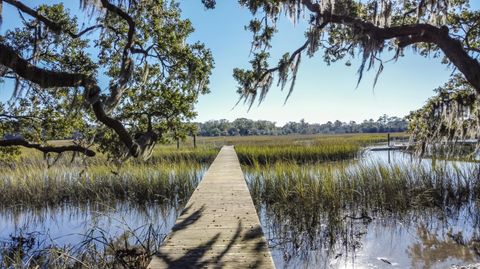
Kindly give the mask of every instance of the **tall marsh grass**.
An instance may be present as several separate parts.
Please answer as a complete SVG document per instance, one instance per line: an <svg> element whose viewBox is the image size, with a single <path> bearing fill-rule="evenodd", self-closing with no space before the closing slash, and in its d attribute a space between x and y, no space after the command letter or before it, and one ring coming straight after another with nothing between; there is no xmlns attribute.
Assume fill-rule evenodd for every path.
<svg viewBox="0 0 480 269"><path fill-rule="evenodd" d="M240 162L245 165L254 165L259 164L264 165L273 164L279 162L290 162L298 164L303 164L339 161L355 158L361 149L367 145L387 141L386 135L379 134L357 135L346 135L300 136L284 137L266 142L261 139L259 144L254 142L246 143L238 143L236 149Z"/></svg>
<svg viewBox="0 0 480 269"><path fill-rule="evenodd" d="M49 169L36 168L32 166L18 167L14 170L3 173L0 177L0 203L3 207L16 206L30 206L39 207L64 203L81 203L97 201L107 202L116 200L142 203L147 202L155 202L162 203L179 199L184 200L188 198L200 180L206 168L200 164L180 162L178 163L136 164L129 164L116 171L111 167L104 165L96 165L86 169L79 167L54 166Z"/></svg>
<svg viewBox="0 0 480 269"><path fill-rule="evenodd" d="M72 158L72 154L65 154L56 160L52 156L48 161L37 151L25 149L17 162L8 164L0 164L1 173L0 178L0 207L9 207L17 205L38 207L56 205L63 203L81 203L97 201L123 201L127 200L140 203L149 202L161 202L188 199L208 166L218 153L218 149L214 148L182 149L178 150L167 146L160 146L149 161L143 162L132 159L119 166L109 161L101 154L92 158Z"/></svg>
<svg viewBox="0 0 480 269"><path fill-rule="evenodd" d="M450 206L460 206L465 203L480 199L480 183L478 167L462 167L454 165L437 165L433 167L413 163L407 164L362 163L356 164L328 164L313 166L300 166L291 164L279 163L268 169L262 167L246 168L252 195L257 202L269 205L286 205L293 204L299 207L325 212L330 212L341 209L358 209L382 210L398 212L416 208L434 207L443 208Z"/></svg>
<svg viewBox="0 0 480 269"><path fill-rule="evenodd" d="M312 163L337 161L354 158L360 149L358 145L342 143L340 144L330 144L323 146L284 145L272 146L237 146L236 149L240 162L245 165L252 165L259 164L264 165L273 164L279 162L291 162L299 164L305 164Z"/></svg>
<svg viewBox="0 0 480 269"><path fill-rule="evenodd" d="M180 162L197 163L209 164L212 163L218 153L220 148L212 147L200 147L195 149L193 148L182 148L178 149L170 147L164 146L165 147L160 146L154 150L152 156L147 163L176 163Z"/></svg>

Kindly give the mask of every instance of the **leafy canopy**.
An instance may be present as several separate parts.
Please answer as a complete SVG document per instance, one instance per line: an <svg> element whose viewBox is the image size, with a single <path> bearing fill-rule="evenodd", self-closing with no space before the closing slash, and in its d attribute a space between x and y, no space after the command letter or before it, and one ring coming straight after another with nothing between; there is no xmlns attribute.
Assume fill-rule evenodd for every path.
<svg viewBox="0 0 480 269"><path fill-rule="evenodd" d="M80 1L81 10L91 18L81 24L62 4L50 5L46 4L35 8L13 0L4 0L2 4L9 4L18 9L23 27L9 29L0 39L0 78L4 81L9 80L14 82L13 97L0 105L0 137L9 134L14 134L21 138L0 142L4 146L18 145L36 148L46 153L54 152L73 151L94 155L91 149L97 148L115 158L130 156L148 158L156 143L164 141L173 130L182 130L195 115L194 106L200 95L208 93L209 78L213 65L212 53L200 42L190 43L186 40L194 30L190 21L181 18L178 3L165 0L135 1L120 0L116 1ZM76 147L67 147L60 150L47 142L53 139L61 139L76 137Z"/></svg>

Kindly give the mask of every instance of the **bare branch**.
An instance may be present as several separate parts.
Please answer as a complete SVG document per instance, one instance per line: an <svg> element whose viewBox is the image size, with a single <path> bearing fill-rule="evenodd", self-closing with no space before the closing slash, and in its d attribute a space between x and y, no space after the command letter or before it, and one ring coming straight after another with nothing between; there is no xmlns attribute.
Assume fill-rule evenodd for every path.
<svg viewBox="0 0 480 269"><path fill-rule="evenodd" d="M428 24L416 24L387 27L384 28L376 26L372 23L348 16L337 15L326 12L322 13L318 3L314 3L309 0L301 0L307 9L314 13L325 22L337 24L350 25L359 29L364 34L375 40L382 41L393 39L404 39L404 45L414 44L416 42L425 42L435 44L444 52L446 56L464 75L470 84L480 93L480 63L469 55L464 49L462 43L458 40L453 38L449 35L447 27L438 27ZM408 43L405 39L409 39Z"/></svg>
<svg viewBox="0 0 480 269"><path fill-rule="evenodd" d="M73 38L78 38L87 33L98 28L101 28L105 26L101 24L97 25L96 25L88 27L76 34L72 33L69 35Z"/></svg>
<svg viewBox="0 0 480 269"><path fill-rule="evenodd" d="M40 120L41 118L34 116L30 116L24 115L26 116L18 115L1 114L0 113L0 118L15 119L25 119L36 120Z"/></svg>
<svg viewBox="0 0 480 269"><path fill-rule="evenodd" d="M92 30L102 27L102 25L97 25L89 27L82 31L78 33L74 33L67 29L63 29L63 26L60 24L47 18L35 10L31 8L19 1L15 0L3 0L7 3L15 7L19 10L35 18L43 23L52 31L57 34L64 33L68 34L71 38L79 38L84 34ZM25 19L22 17L23 21Z"/></svg>
<svg viewBox="0 0 480 269"><path fill-rule="evenodd" d="M64 87L76 87L85 85L87 83L93 83L92 79L83 74L75 74L71 73L46 70L33 65L21 57L10 47L0 42L0 65L3 65L13 70L18 75L25 79L37 84L43 88Z"/></svg>
<svg viewBox="0 0 480 269"><path fill-rule="evenodd" d="M38 150L44 153L53 153L74 152L78 152L90 157L96 156L95 152L87 148L78 145L58 146L46 146L39 144L30 143L23 139L12 139L10 140L0 140L0 147L13 146L22 146L28 148L33 148Z"/></svg>
<svg viewBox="0 0 480 269"><path fill-rule="evenodd" d="M127 83L130 79L131 75L132 62L129 56L129 52L131 47L133 46L136 26L133 18L120 8L112 4L107 0L101 0L102 6L110 12L114 13L121 18L126 21L129 27L128 31L127 40L123 50L122 60L120 72L120 78L117 84L116 84L110 88L111 94L106 101L106 108L109 113L118 103L124 90Z"/></svg>
<svg viewBox="0 0 480 269"><path fill-rule="evenodd" d="M49 29L58 34L62 32L63 30L61 25L51 20L40 14L35 10L27 6L21 2L16 0L2 0L9 4L15 7L25 13L37 19L45 24Z"/></svg>

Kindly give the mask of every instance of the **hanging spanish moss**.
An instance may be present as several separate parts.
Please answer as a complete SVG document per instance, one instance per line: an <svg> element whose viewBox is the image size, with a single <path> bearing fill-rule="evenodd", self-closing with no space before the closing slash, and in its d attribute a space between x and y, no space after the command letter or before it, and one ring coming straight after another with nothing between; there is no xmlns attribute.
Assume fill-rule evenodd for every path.
<svg viewBox="0 0 480 269"><path fill-rule="evenodd" d="M311 58L320 50L324 51L324 61L330 64L346 57L360 57L360 65L358 69L358 84L362 80L364 71L375 69L376 73L373 88L384 68L381 55L384 50L397 50L397 56L402 54L402 50L406 45L400 39L396 41L379 33L383 29L416 22L440 27L447 23L448 10L461 5L456 3L452 8L449 0L430 0L408 1L381 0L355 1L321 0L314 1L296 0L267 1L241 0L240 4L247 6L255 17L246 28L253 33L252 47L253 57L251 70L235 69L234 76L238 83L239 102L243 101L251 107L255 101L262 102L273 84L274 76L279 76L277 85L282 91L288 83L290 88L286 97L286 101L293 91L301 58L304 52ZM292 53L285 53L272 68L268 51L272 47L271 42L272 38L277 31L277 23L281 15L286 15L295 25L302 19L307 20L309 24L305 34L306 40L304 44Z"/></svg>
<svg viewBox="0 0 480 269"><path fill-rule="evenodd" d="M457 154L461 149L464 154L465 147L457 147L461 144L476 144L469 152L470 157L477 153L479 146L477 139L479 138L480 124L479 96L473 88L461 77L457 75L442 87L437 89L437 96L429 99L425 106L409 115L409 132L412 134L411 139L412 144L418 154L430 154L434 155L440 153L448 155Z"/></svg>

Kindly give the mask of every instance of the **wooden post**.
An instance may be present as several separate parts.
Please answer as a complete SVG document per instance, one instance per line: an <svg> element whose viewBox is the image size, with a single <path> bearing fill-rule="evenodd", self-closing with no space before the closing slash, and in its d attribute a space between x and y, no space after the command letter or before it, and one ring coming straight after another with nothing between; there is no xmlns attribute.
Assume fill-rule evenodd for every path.
<svg viewBox="0 0 480 269"><path fill-rule="evenodd" d="M194 133L193 138L193 142L194 148L198 147L196 145L196 136Z"/></svg>
<svg viewBox="0 0 480 269"><path fill-rule="evenodd" d="M388 161L389 165L391 163L390 148L390 133L387 133L387 138L388 154Z"/></svg>

